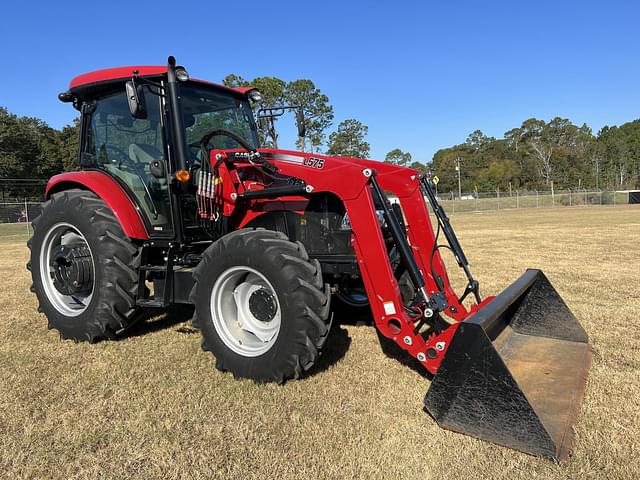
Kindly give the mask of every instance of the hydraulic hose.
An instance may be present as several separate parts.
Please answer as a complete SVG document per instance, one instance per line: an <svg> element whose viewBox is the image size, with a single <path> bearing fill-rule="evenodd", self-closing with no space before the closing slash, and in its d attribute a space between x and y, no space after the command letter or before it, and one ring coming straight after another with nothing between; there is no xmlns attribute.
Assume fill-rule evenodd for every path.
<svg viewBox="0 0 640 480"><path fill-rule="evenodd" d="M424 288L425 284L424 278L419 268L405 234L398 220L391 210L387 200L375 177L375 170L371 175L370 180L374 193L382 206L384 218L388 225L402 261L416 289L420 291L426 301L430 300Z"/></svg>

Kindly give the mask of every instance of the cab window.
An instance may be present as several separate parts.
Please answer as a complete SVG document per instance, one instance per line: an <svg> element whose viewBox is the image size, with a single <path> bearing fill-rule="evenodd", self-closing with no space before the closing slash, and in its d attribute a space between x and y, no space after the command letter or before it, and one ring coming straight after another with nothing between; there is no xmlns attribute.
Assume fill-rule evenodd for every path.
<svg viewBox="0 0 640 480"><path fill-rule="evenodd" d="M181 86L180 94L186 138L192 163L199 154L200 140L208 132L213 129L225 129L240 136L251 146L255 148L259 147L252 111L247 100L238 98L230 92L224 91L195 83L186 83ZM209 144L209 148L226 149L233 149L242 148L233 139L223 136L217 136L212 138Z"/></svg>
<svg viewBox="0 0 640 480"><path fill-rule="evenodd" d="M124 89L118 92L98 99L95 104L95 109L91 115L82 157L96 167L105 171L125 184L136 199L155 232L170 232L171 228L168 186L167 179L154 177L150 171L150 163L154 160L166 160L159 98L151 94L147 100L147 119L134 119L130 114Z"/></svg>

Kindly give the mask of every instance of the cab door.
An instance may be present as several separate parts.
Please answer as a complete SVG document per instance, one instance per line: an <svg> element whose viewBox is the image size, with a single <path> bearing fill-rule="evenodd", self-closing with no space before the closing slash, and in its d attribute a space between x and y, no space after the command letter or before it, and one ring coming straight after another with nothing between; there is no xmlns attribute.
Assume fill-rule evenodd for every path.
<svg viewBox="0 0 640 480"><path fill-rule="evenodd" d="M167 165L166 147L164 121L160 96L150 95L146 102L147 118L139 119L131 116L124 88L117 91L95 98L91 104L91 113L83 115L85 137L82 142L81 161L82 168L97 168L114 177L127 191L141 212L150 234L155 237L172 237L173 232L167 169L160 179L152 174L151 163L158 160Z"/></svg>

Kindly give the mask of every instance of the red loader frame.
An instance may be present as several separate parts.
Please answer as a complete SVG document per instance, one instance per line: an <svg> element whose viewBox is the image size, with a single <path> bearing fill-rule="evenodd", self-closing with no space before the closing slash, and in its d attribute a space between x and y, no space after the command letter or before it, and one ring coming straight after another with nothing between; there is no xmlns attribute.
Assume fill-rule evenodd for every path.
<svg viewBox="0 0 640 480"><path fill-rule="evenodd" d="M435 247L436 239L421 185L422 175L415 170L367 160L333 157L290 151L260 149L259 154L275 166L280 174L305 181L307 191L315 193L327 192L336 195L343 203L352 225L352 242L377 328L386 337L391 339L415 358L432 374L436 373L459 324L482 305L475 304L469 309L462 304L451 286L443 260ZM372 228L378 221L371 183L377 184L382 190L392 192L398 197L406 222L406 236L410 245L411 253L424 279L425 302L418 306L422 311L431 307L428 300L443 291L446 307L441 310L454 322L445 329L431 335L425 340L416 329L416 319L407 313L393 269L389 261L372 261L372 259L390 259L380 228ZM212 150L211 156L212 165L216 166L221 182L225 216L233 216L240 198L248 192L261 189L261 185L251 184L246 191L238 176L238 168L251 168L255 163L247 161L238 151ZM238 227L244 226L261 211L260 202L254 199L249 205ZM305 201L303 197L279 197L269 202L288 202ZM433 274L441 279L441 289Z"/></svg>

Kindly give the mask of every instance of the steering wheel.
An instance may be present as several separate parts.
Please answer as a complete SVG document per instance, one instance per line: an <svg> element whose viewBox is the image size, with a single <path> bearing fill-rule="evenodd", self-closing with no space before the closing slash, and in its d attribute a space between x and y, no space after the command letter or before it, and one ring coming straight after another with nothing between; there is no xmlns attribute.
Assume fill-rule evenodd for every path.
<svg viewBox="0 0 640 480"><path fill-rule="evenodd" d="M207 147L212 138L216 136L225 136L233 140L250 153L255 153L256 149L252 147L241 137L233 132L223 129L217 128L209 131L201 137L200 142L200 147L205 151Z"/></svg>

